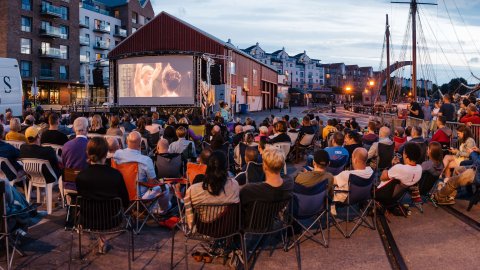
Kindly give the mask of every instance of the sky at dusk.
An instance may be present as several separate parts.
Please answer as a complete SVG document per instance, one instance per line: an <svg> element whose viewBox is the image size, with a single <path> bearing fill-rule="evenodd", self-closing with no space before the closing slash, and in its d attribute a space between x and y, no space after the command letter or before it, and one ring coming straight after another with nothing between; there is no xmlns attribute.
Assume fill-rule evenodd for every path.
<svg viewBox="0 0 480 270"><path fill-rule="evenodd" d="M402 50L409 12L409 5L395 4L382 0L289 0L175 0L151 0L156 14L165 11L225 41L230 38L233 44L243 49L258 42L266 52L272 52L285 47L288 54L292 56L305 50L311 58L319 59L324 63L343 62L347 64L357 64L361 66L371 66L376 70L385 67L385 63L381 64L381 58L385 27L385 14L389 14L394 60L411 60L410 46ZM418 77L424 77L440 84L447 82L452 78L458 76L465 77L470 84L480 82L471 76L470 71L480 78L480 39L475 37L480 37L480 0L424 0L420 2L436 3L438 6L420 6L420 19L425 39L421 39L419 30L419 46L427 45L426 49L419 49L420 65L418 69ZM391 74L409 77L410 67L404 71Z"/></svg>

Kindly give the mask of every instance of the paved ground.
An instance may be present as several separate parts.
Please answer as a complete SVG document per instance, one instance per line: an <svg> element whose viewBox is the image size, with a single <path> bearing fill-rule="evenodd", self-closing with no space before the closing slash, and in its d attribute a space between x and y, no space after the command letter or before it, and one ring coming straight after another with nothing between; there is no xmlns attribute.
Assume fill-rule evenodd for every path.
<svg viewBox="0 0 480 270"><path fill-rule="evenodd" d="M426 205L424 214L414 209L408 218L391 216L389 225L409 269L478 269L477 259L480 249L479 244L480 232L471 228L442 209L436 209L430 205ZM299 246L303 269L389 269L390 267L385 251L377 231L362 227L349 239L344 239L335 228L331 229L330 247L327 249L309 240L304 242ZM71 233L62 229L65 210L57 207L52 215L46 217L39 223L31 228L27 237L22 242L22 247L27 256L15 258L14 266L18 269L68 269ZM132 264L132 269L170 269L171 231L154 224L149 224L140 235L135 237L135 260ZM84 260L78 260L78 236L74 234L73 253L75 259L72 263L71 269L127 269L127 256L128 238L125 234L114 237L111 242L113 249L106 255L98 255L94 250L95 241L89 240L88 234L82 237ZM254 265L255 269L296 269L294 250L285 252L279 248L272 252L265 250L261 251ZM184 237L177 231L174 252L175 269L185 269L184 250ZM189 257L189 269L224 269L228 268L217 261L211 264L196 263ZM458 200L455 208L467 214L475 220L480 221L480 206L476 206L471 212L466 213L466 202ZM324 119L333 116L343 118L356 116L359 121L369 121L367 117L340 110L334 116L328 113L318 114ZM294 176L300 165L288 164L288 173ZM270 114L270 112L249 114L259 120ZM302 108L294 108L290 116L302 116ZM0 257L0 267L6 263Z"/></svg>

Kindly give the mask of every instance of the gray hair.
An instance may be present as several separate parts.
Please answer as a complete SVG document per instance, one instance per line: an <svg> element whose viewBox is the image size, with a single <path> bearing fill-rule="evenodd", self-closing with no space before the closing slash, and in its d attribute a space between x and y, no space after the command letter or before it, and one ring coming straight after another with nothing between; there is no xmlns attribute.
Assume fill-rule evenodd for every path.
<svg viewBox="0 0 480 270"><path fill-rule="evenodd" d="M87 118L83 117L80 117L76 118L73 124L73 128L76 133L82 132L86 132L88 131L88 127L89 123Z"/></svg>
<svg viewBox="0 0 480 270"><path fill-rule="evenodd" d="M10 120L10 130L17 132L20 132L21 130L21 126L19 118L14 118Z"/></svg>

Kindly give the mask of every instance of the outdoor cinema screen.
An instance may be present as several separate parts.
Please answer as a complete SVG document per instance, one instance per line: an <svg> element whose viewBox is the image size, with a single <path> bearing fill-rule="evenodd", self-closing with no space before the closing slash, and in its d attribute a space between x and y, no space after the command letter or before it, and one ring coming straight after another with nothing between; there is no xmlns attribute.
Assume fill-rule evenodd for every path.
<svg viewBox="0 0 480 270"><path fill-rule="evenodd" d="M119 97L118 101L119 105L173 105L180 104L185 105L194 104L193 56L174 55L176 56L153 56L122 59L118 61L118 89Z"/></svg>

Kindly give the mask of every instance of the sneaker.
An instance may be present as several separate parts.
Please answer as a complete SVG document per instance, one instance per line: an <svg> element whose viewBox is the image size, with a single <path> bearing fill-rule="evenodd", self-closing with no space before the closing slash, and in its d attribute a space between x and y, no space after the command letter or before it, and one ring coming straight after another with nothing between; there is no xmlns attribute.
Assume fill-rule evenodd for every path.
<svg viewBox="0 0 480 270"><path fill-rule="evenodd" d="M107 240L103 240L100 238L99 237L98 244L98 253L101 254L105 254L107 253L109 249L109 245Z"/></svg>

